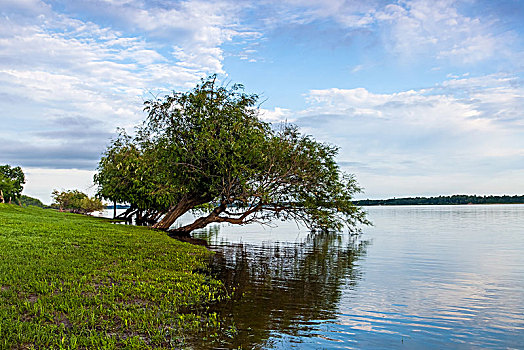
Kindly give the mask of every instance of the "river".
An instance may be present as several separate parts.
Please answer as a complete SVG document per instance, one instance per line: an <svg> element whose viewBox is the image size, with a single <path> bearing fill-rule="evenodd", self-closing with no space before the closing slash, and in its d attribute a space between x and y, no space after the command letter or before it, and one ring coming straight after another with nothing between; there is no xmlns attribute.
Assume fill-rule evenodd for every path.
<svg viewBox="0 0 524 350"><path fill-rule="evenodd" d="M409 206L365 207L373 227L363 227L360 237L352 237L347 234L327 234L312 236L303 228L293 223L279 222L274 227L214 225L195 233L196 237L208 240L211 249L216 252L211 264L211 272L225 283L229 291L234 291L232 299L210 309L226 320L224 327L230 331L210 342L209 338L193 345L195 348L316 349L467 349L485 348L524 349L524 205L465 205L461 206Z"/></svg>

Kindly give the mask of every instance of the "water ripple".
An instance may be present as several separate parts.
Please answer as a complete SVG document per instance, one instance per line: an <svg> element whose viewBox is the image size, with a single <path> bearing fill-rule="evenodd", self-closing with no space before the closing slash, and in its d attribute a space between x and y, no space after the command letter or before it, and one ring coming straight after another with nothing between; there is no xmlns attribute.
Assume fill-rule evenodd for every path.
<svg viewBox="0 0 524 350"><path fill-rule="evenodd" d="M367 209L375 227L366 228L361 240L351 240L346 235L309 236L294 225L285 223L273 229L262 230L251 227L245 229L223 226L200 233L212 243L211 248L217 252L214 263L214 273L236 292L235 298L213 310L228 318L238 331L234 338L221 340L218 346L263 349L401 349L486 348L522 349L524 342L524 205L509 206L375 207ZM199 344L197 348L218 347L214 344Z"/></svg>

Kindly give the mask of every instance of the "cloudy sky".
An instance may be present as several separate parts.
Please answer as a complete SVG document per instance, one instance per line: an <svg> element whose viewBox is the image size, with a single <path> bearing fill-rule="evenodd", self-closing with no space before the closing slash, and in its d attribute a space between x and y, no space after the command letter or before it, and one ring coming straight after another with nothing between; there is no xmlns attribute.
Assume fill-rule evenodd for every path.
<svg viewBox="0 0 524 350"><path fill-rule="evenodd" d="M82 1L0 0L0 164L22 165L28 179L24 193L49 203L52 189L79 189L93 194L92 177L101 155L118 126L131 129L144 118L143 100L173 90L187 90L206 75L218 72L222 80L243 83L248 91L262 95L264 118L272 121L291 120L319 140L340 145L339 163L346 172L354 173L365 192L358 198L383 198L420 195L479 194L524 194L524 0L396 0L280 0L230 1L104 0Z"/></svg>

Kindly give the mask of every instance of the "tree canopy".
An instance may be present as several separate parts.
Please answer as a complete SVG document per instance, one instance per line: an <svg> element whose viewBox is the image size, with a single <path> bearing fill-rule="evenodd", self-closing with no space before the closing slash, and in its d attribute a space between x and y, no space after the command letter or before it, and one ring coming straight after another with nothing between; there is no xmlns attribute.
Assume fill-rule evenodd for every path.
<svg viewBox="0 0 524 350"><path fill-rule="evenodd" d="M10 202L13 200L19 201L23 188L23 184L25 184L25 175L20 167L12 167L9 165L2 165L0 168L0 202L5 203L6 201Z"/></svg>
<svg viewBox="0 0 524 350"><path fill-rule="evenodd" d="M134 210L144 222L151 222L155 228L168 230L182 214L200 208L202 215L192 223L172 230L174 234L185 235L212 222L227 222L235 224L244 224L253 222L268 223L275 219L293 219L303 223L312 229L340 229L344 224L353 230L357 223L367 223L363 211L352 203L352 195L360 190L353 176L341 172L335 160L338 151L337 147L315 141L311 136L301 134L295 126L286 123L276 128L258 118L257 95L244 93L243 85L219 86L214 75L187 92L175 92L160 99L145 101L146 120L136 131L135 136L130 136L123 131L110 145L101 159L95 179L98 186L98 195L109 200L131 203L130 213Z"/></svg>
<svg viewBox="0 0 524 350"><path fill-rule="evenodd" d="M104 209L104 207L100 199L96 198L91 198L86 194L77 190L73 190L63 191L54 190L52 193L52 197L55 203L52 203L52 207L58 208L61 211L65 211L82 214L88 214L96 211L100 211Z"/></svg>

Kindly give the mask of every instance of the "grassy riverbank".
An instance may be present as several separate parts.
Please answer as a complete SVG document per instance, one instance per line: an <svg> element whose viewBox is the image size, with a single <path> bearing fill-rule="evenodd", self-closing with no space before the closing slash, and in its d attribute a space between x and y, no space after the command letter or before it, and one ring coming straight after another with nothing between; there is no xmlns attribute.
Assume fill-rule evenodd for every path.
<svg viewBox="0 0 524 350"><path fill-rule="evenodd" d="M0 349L19 348L162 348L179 347L185 340L190 342L191 335L208 336L219 330L219 323L214 315L205 316L204 305L221 300L223 288L220 283L199 272L205 268L209 252L205 249L171 239L164 234L145 228L112 224L103 219L63 213L34 207L22 208L17 206L0 204Z"/></svg>

